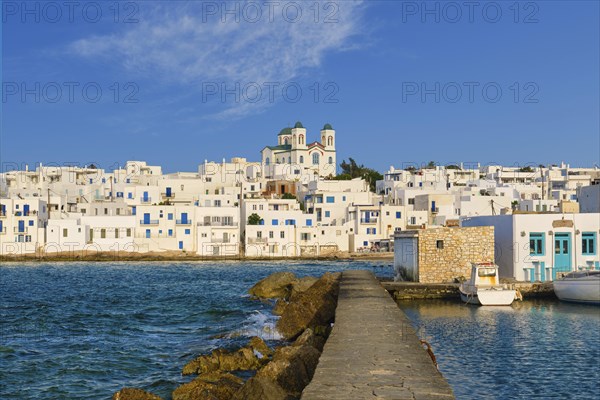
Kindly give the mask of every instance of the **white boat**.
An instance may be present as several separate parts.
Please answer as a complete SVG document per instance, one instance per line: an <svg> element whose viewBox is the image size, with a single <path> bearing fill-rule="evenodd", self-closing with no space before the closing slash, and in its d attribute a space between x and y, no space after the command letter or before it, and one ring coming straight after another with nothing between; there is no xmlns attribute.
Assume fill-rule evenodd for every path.
<svg viewBox="0 0 600 400"><path fill-rule="evenodd" d="M500 285L497 265L493 263L472 263L471 278L459 286L461 300L468 304L491 306L504 306L511 305L517 295L516 290L511 289L506 285Z"/></svg>
<svg viewBox="0 0 600 400"><path fill-rule="evenodd" d="M563 301L596 304L600 304L600 270L594 270L590 271L577 271L571 272L553 282L554 291L557 297Z"/></svg>

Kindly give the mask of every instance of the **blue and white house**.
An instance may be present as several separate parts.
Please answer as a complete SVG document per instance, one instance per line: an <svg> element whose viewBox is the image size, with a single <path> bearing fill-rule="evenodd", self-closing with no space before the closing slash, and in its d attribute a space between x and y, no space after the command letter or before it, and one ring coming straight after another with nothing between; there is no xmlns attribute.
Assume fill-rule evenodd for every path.
<svg viewBox="0 0 600 400"><path fill-rule="evenodd" d="M600 213L574 214L541 213L543 214L522 214L468 217L461 218L461 226L495 226L495 255L501 277L512 278L521 281L553 281L562 274L576 270L600 270L600 254L598 250L598 240L600 233Z"/></svg>

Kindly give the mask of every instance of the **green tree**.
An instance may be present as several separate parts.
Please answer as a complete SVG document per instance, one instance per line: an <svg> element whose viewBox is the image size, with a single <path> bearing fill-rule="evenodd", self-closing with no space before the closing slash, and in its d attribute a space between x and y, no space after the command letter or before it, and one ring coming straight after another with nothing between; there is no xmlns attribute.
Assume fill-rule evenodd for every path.
<svg viewBox="0 0 600 400"><path fill-rule="evenodd" d="M248 225L259 225L263 220L258 214L254 213L248 217Z"/></svg>
<svg viewBox="0 0 600 400"><path fill-rule="evenodd" d="M383 175L377 171L373 169L366 167L363 165L358 165L353 158L349 158L349 160L347 163L344 159L340 165L342 170L341 174L335 177L336 180L350 180L356 178L360 178L364 179L369 182L370 187L371 191L375 191L376 183L377 180L383 180Z"/></svg>
<svg viewBox="0 0 600 400"><path fill-rule="evenodd" d="M283 199L296 199L298 198L294 195L290 193L285 193L280 197Z"/></svg>

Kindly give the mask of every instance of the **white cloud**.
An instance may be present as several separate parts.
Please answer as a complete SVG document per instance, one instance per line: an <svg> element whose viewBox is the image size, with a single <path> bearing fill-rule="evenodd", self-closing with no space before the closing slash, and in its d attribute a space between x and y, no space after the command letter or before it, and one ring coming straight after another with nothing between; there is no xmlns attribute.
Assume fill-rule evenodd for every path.
<svg viewBox="0 0 600 400"><path fill-rule="evenodd" d="M360 1L321 2L318 18L315 12L315 2L277 2L272 14L263 0L247 2L198 2L167 4L143 3L139 23L128 27L120 33L83 38L70 44L69 49L72 53L95 61L99 59L116 60L126 69L144 73L147 77L171 84L179 84L199 93L204 82L225 82L230 88L236 81L243 85L250 83L278 82L282 84L306 76L320 66L328 54L356 47L356 36L361 33L364 4ZM258 103L228 102L216 116L231 118L265 110L271 103L264 95ZM257 22L251 23L244 15L252 19L257 5L263 13ZM237 6L239 21L235 21L236 15L222 15L226 7L230 10ZM296 18L295 5L299 5L302 15L295 23L288 20ZM216 6L216 15L211 14Z"/></svg>

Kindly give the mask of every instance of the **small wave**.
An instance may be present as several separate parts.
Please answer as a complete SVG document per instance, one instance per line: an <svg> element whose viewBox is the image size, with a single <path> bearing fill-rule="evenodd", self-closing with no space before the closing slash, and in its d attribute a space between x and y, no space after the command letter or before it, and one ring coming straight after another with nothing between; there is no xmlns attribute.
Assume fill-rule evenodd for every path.
<svg viewBox="0 0 600 400"><path fill-rule="evenodd" d="M242 324L241 328L228 335L228 337L233 338L241 336L251 337L256 335L264 340L280 340L283 338L280 333L276 329L276 323L279 317L264 313L256 309Z"/></svg>

